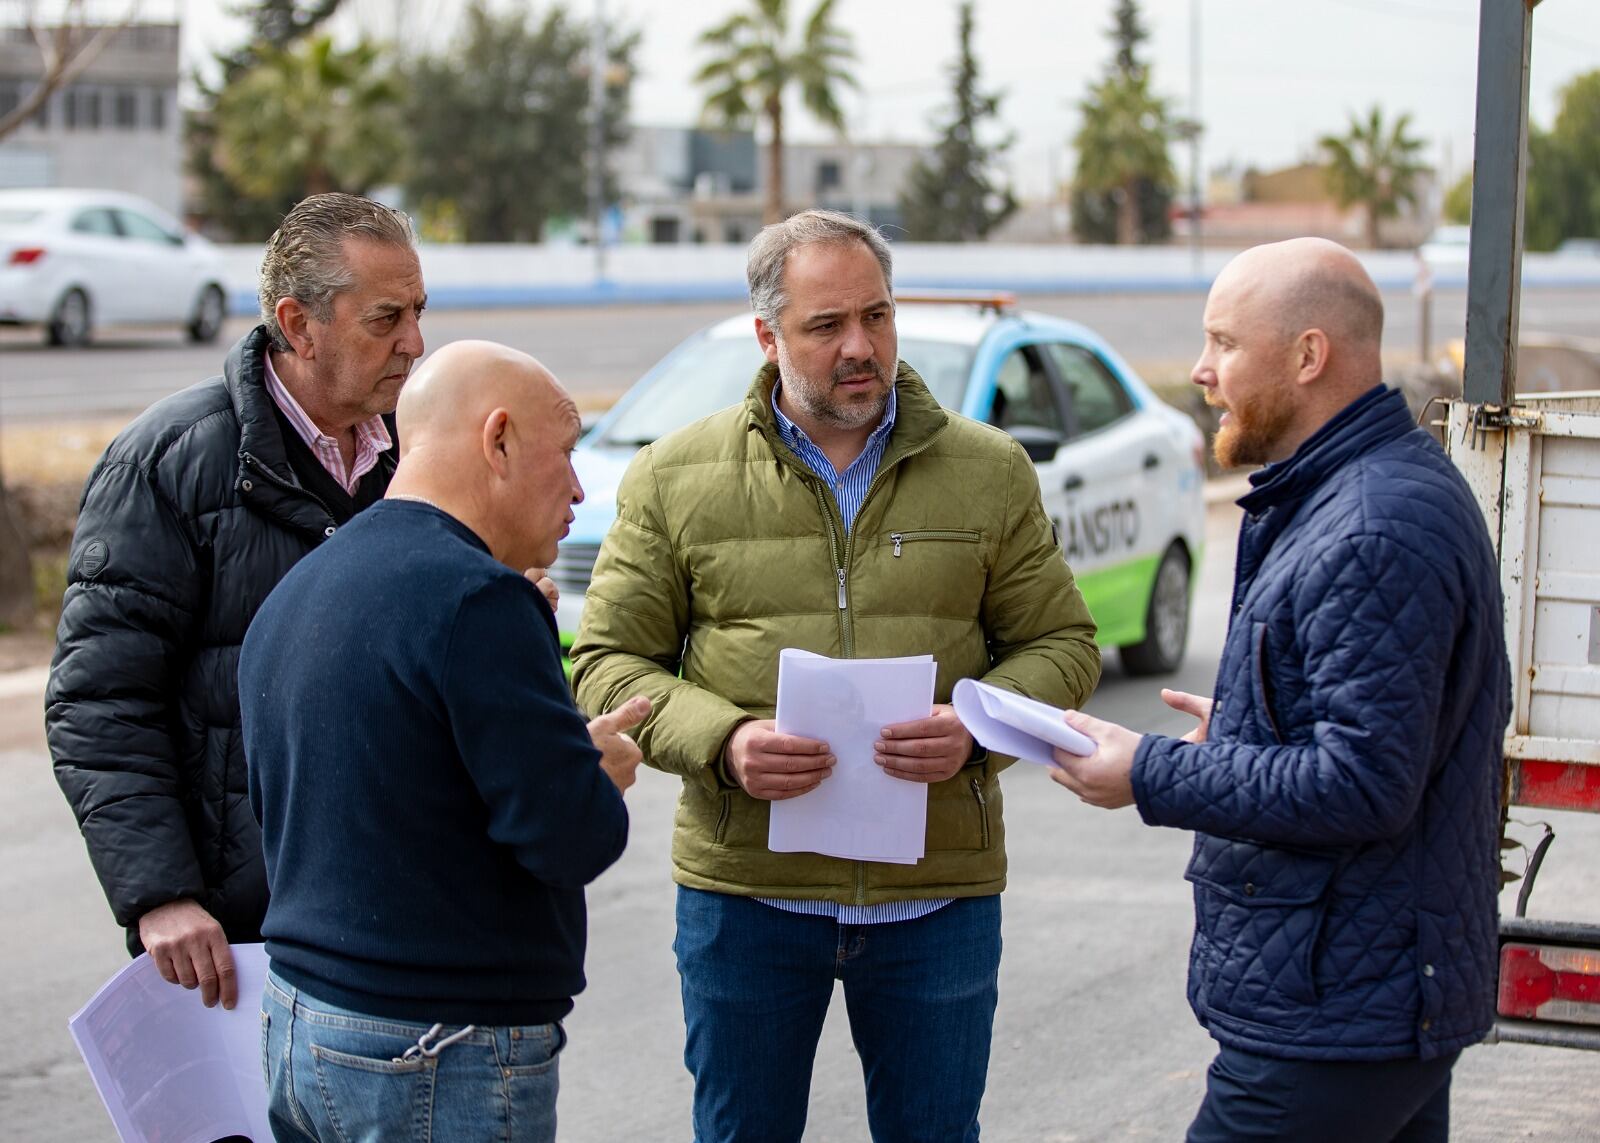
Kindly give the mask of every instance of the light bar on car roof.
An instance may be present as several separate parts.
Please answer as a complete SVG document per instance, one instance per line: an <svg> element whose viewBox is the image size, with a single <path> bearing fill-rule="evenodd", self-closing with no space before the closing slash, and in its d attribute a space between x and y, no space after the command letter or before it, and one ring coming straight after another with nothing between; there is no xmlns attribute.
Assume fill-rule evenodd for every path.
<svg viewBox="0 0 1600 1143"><path fill-rule="evenodd" d="M999 291L961 291L916 290L895 293L896 303L971 305L983 309L991 309L997 313L1016 305L1018 299L1014 293Z"/></svg>

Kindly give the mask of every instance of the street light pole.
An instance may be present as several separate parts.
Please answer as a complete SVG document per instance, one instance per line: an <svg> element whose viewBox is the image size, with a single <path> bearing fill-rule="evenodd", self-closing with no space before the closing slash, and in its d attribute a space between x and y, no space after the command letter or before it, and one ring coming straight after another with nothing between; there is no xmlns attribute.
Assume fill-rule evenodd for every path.
<svg viewBox="0 0 1600 1143"><path fill-rule="evenodd" d="M1203 272L1201 140L1200 94L1201 52L1200 17L1201 0L1190 0L1190 118L1192 122L1190 136L1190 238L1192 271L1196 279L1202 278Z"/></svg>
<svg viewBox="0 0 1600 1143"><path fill-rule="evenodd" d="M605 280L605 244L603 234L605 168L605 130L606 72L608 61L604 0L595 0L590 49L590 90L589 145L590 157L589 186L589 211L591 223L595 283L599 284Z"/></svg>

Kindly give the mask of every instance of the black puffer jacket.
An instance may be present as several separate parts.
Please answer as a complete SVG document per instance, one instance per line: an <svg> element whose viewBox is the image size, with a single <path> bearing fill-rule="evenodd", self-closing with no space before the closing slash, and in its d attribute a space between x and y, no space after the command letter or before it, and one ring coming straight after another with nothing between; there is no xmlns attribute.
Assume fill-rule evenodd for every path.
<svg viewBox="0 0 1600 1143"><path fill-rule="evenodd" d="M273 402L264 385L265 328L257 327L230 351L222 374L154 404L113 441L88 478L72 547L56 651L46 696L46 730L58 781L71 804L117 922L127 927L130 951L141 952L136 923L150 909L181 898L193 898L219 920L231 942L258 941L267 898L259 829L248 803L236 680L240 644L256 611L285 572L335 530L339 516L294 479ZM368 478L387 483L394 467L391 451Z"/></svg>

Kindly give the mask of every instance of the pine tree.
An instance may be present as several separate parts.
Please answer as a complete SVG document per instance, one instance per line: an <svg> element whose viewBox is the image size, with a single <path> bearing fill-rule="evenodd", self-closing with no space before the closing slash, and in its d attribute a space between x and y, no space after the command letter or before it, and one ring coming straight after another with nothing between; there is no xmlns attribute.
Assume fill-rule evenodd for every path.
<svg viewBox="0 0 1600 1143"><path fill-rule="evenodd" d="M1148 243L1164 241L1170 236L1170 209L1176 178L1167 149L1173 126L1166 100L1152 94L1149 66L1141 57L1141 47L1149 37L1136 0L1118 0L1109 34L1114 52L1104 77L1093 85L1080 106L1084 121L1074 141L1080 157L1072 195L1072 226L1078 241L1101 243Z"/></svg>
<svg viewBox="0 0 1600 1143"><path fill-rule="evenodd" d="M981 92L978 85L978 65L972 49L973 0L964 0L959 9L959 56L952 70L954 108L932 161L920 160L909 174L901 205L908 237L916 241L962 242L982 239L1016 210L1016 200L1009 187L997 185L990 172L996 161L1013 142L1010 136L988 145L980 140L982 122L998 116L1001 95Z"/></svg>

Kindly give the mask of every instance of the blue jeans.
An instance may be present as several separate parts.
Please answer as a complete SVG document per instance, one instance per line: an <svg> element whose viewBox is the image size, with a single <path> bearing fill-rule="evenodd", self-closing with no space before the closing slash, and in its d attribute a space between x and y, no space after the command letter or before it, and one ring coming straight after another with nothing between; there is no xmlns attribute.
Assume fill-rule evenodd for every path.
<svg viewBox="0 0 1600 1143"><path fill-rule="evenodd" d="M974 1143L979 1137L978 1113L986 1082L1001 944L999 896L962 898L920 919L871 925L842 925L829 918L791 913L742 897L678 887L676 945L687 1034L685 1062L695 1081L693 1121L696 1143L785 1143L800 1140L804 1129L814 1057L836 978L843 982L851 1033L865 1073L869 1128L874 1143Z"/></svg>
<svg viewBox="0 0 1600 1143"><path fill-rule="evenodd" d="M404 1058L431 1026L376 1018L320 1002L270 973L262 1000L262 1060L269 1096L269 1120L278 1142L354 1143L503 1140L549 1143L555 1139L558 1057L566 1038L559 1023L516 1027L480 1027L431 1055L415 1052ZM447 1025L429 1040L431 1046L461 1030Z"/></svg>
<svg viewBox="0 0 1600 1143"><path fill-rule="evenodd" d="M1428 1061L1413 1059L1374 1062L1279 1059L1222 1047L1207 1073L1207 1094L1187 1136L1187 1143L1447 1143L1449 1135L1449 1093L1451 1072L1459 1052Z"/></svg>

